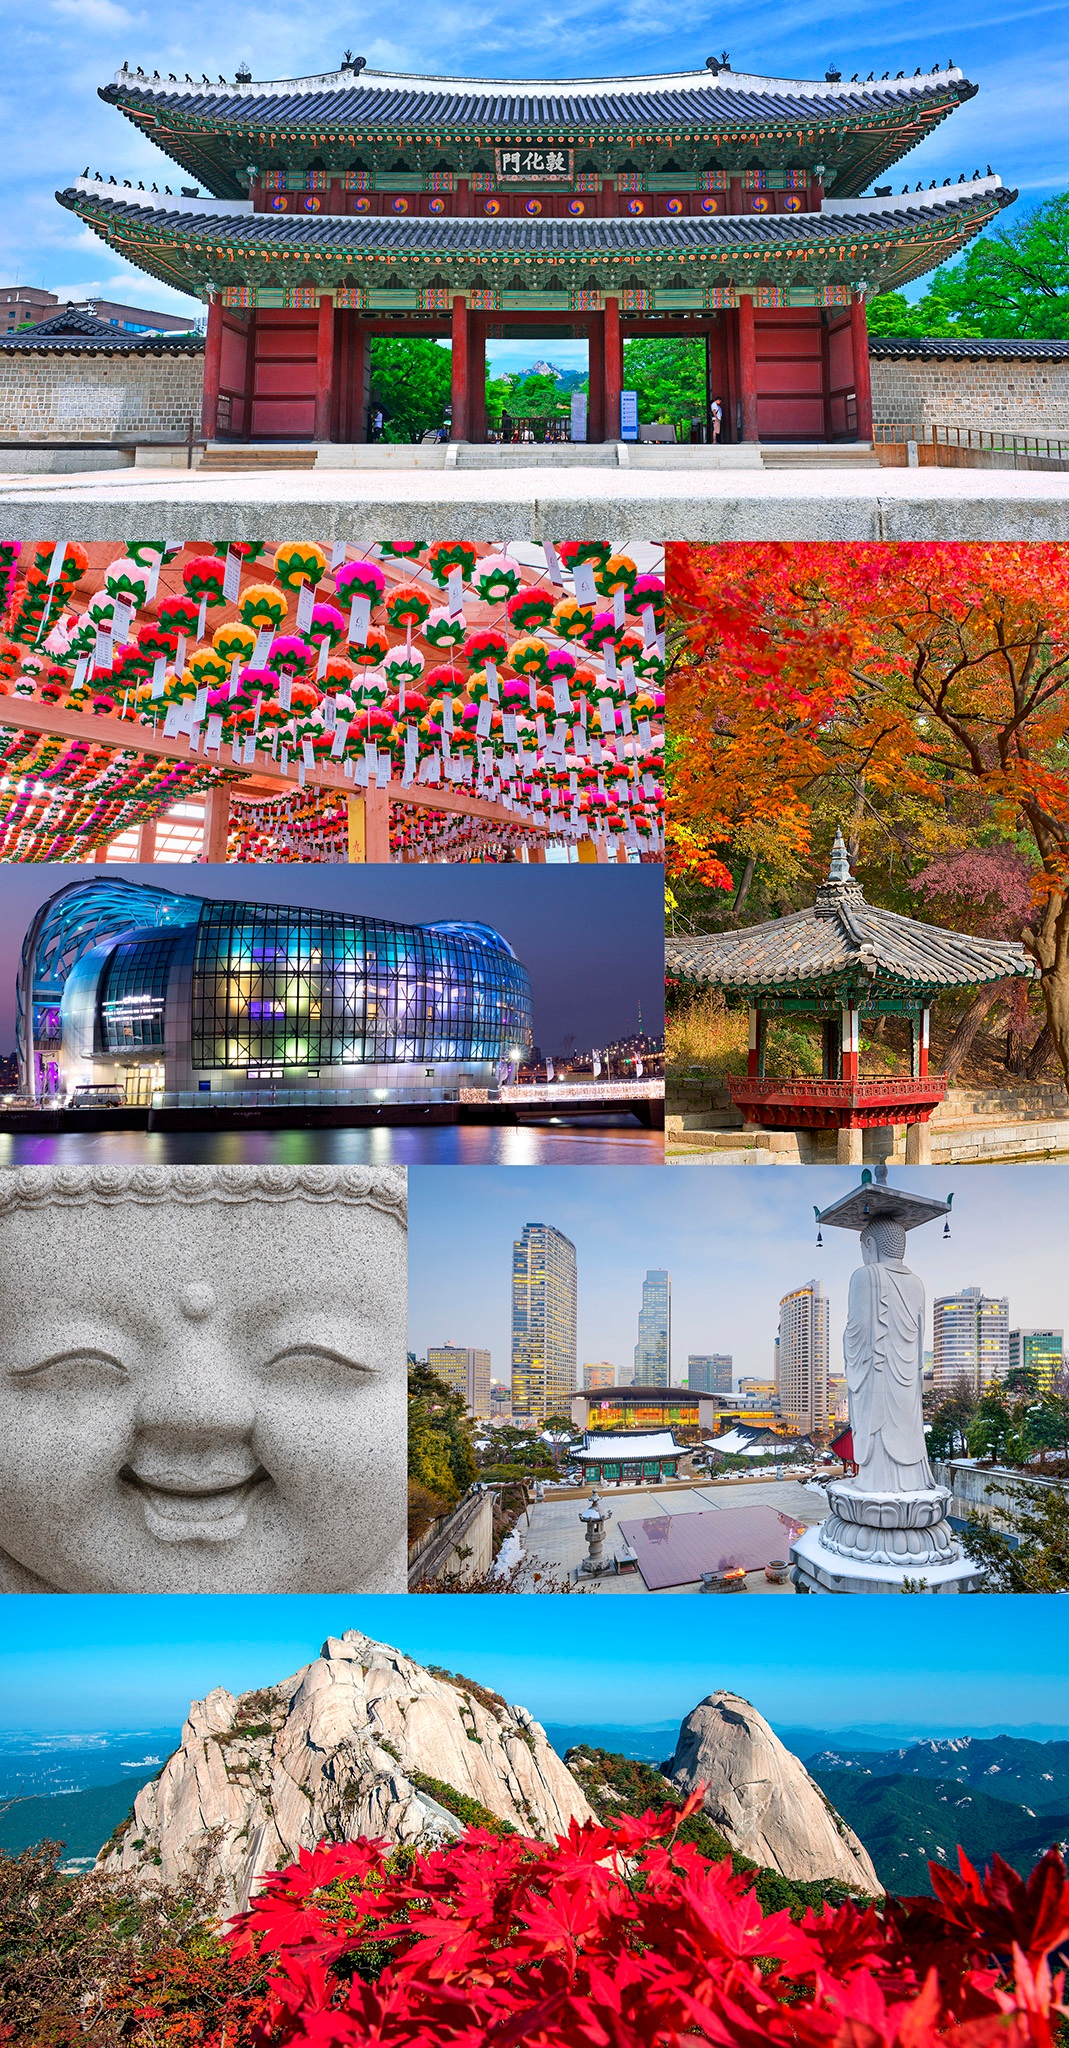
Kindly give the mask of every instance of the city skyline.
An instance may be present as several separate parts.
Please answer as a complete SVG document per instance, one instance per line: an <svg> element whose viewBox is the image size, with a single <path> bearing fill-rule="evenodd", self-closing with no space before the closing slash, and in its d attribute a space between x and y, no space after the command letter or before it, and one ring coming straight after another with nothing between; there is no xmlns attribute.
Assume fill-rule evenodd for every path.
<svg viewBox="0 0 1069 2048"><path fill-rule="evenodd" d="M644 1028L656 1037L663 1029L663 883L653 866L519 864L388 866L306 864L148 865L122 864L94 865L7 864L0 876L0 1052L13 1051L15 1040L15 985L24 934L40 905L68 884L106 877L208 898L297 905L414 923L476 921L494 926L510 943L532 979L535 1040L544 1051L559 1052L566 1036L573 1033L581 1050L636 1033L640 1008Z"/></svg>
<svg viewBox="0 0 1069 2048"><path fill-rule="evenodd" d="M673 1276L673 1348L677 1374L688 1355L733 1354L735 1379L769 1380L781 1298L813 1277L821 1278L829 1299L831 1377L840 1377L849 1274L862 1262L856 1233L827 1228L822 1250L815 1249L814 1205L823 1209L857 1183L857 1168L764 1168L752 1175L674 1169L619 1198L619 1179L609 1168L540 1169L536 1195L522 1169L469 1168L414 1176L411 1195L410 1346L421 1356L449 1328L453 1342L489 1347L498 1376L510 1353L511 1244L532 1213L557 1224L576 1244L578 1275L578 1357L619 1362L632 1357L643 1278L657 1256ZM934 1300L985 1280L984 1292L1009 1296L1011 1328L1060 1329L1069 1321L1055 1166L892 1169L891 1183L955 1196L949 1243L935 1226L909 1233L907 1260L924 1282L927 1299L925 1349L931 1349ZM452 1252L458 1229L468 1254L459 1267Z"/></svg>
<svg viewBox="0 0 1069 2048"><path fill-rule="evenodd" d="M12 1600L0 1653L0 1731L88 1731L179 1728L190 1703L220 1684L235 1694L279 1681L316 1657L324 1637L355 1627L427 1664L458 1670L528 1706L540 1721L640 1726L678 1719L718 1686L744 1695L774 1724L840 1730L861 1725L925 1734L1067 1726L1069 1648L1064 1631L1038 1626L1034 1602L978 1595L966 1601L853 1602L849 1629L814 1630L810 1606L780 1602L774 1632L760 1603L697 1604L687 1595L644 1602L642 1631L621 1631L616 1603L560 1596L531 1600L422 1596L69 1596L59 1624L51 1595Z"/></svg>

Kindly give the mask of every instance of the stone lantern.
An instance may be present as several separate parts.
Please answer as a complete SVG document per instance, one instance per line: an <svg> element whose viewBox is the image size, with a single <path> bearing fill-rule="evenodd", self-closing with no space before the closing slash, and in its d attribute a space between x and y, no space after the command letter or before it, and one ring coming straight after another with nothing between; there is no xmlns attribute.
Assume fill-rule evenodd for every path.
<svg viewBox="0 0 1069 2048"><path fill-rule="evenodd" d="M611 1569L611 1560L604 1557L605 1526L612 1518L612 1510L600 1500L595 1489L588 1503L579 1512L578 1518L584 1526L587 1545L587 1555L579 1567L582 1576L599 1576Z"/></svg>

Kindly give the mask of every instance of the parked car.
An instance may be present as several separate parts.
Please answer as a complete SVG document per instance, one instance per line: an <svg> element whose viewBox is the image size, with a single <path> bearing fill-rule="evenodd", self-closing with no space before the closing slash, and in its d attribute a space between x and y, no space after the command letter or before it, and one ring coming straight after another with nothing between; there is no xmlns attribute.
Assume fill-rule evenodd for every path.
<svg viewBox="0 0 1069 2048"><path fill-rule="evenodd" d="M124 1088L117 1084L80 1084L74 1088L68 1101L68 1108L120 1108L126 1106L126 1096Z"/></svg>

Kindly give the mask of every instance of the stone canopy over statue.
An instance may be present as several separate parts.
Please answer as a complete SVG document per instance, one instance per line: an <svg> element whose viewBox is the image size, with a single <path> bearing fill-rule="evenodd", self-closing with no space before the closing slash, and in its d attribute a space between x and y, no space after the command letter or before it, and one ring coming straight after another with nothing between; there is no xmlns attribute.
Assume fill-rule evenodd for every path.
<svg viewBox="0 0 1069 2048"><path fill-rule="evenodd" d="M953 1196L944 1201L889 1187L885 1165L863 1174L861 1185L817 1215L820 1230L826 1225L858 1231L864 1264L851 1275L843 1348L856 1476L828 1484L828 1519L802 1533L792 1547L796 1587L801 1592L862 1593L906 1591L954 1592L979 1590L982 1575L966 1556L946 1517L950 1490L937 1484L927 1457L922 1398L925 1321L925 1286L905 1262L907 1232L949 1214Z"/></svg>

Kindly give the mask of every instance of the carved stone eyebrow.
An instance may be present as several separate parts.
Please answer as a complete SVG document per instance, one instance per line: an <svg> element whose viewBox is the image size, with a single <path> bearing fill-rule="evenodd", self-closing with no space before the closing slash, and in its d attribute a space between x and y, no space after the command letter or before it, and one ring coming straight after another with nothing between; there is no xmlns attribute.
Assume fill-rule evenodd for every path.
<svg viewBox="0 0 1069 2048"><path fill-rule="evenodd" d="M354 1359L340 1347L320 1342L297 1339L279 1346L264 1362L266 1369L292 1358L317 1358L326 1362L337 1364L355 1372L369 1372L375 1369L366 1359Z"/></svg>
<svg viewBox="0 0 1069 2048"><path fill-rule="evenodd" d="M52 1369L66 1364L103 1363L124 1378L128 1377L127 1369L123 1362L103 1347L90 1344L78 1344L25 1365L10 1367L9 1378L19 1381L27 1381L40 1377Z"/></svg>

